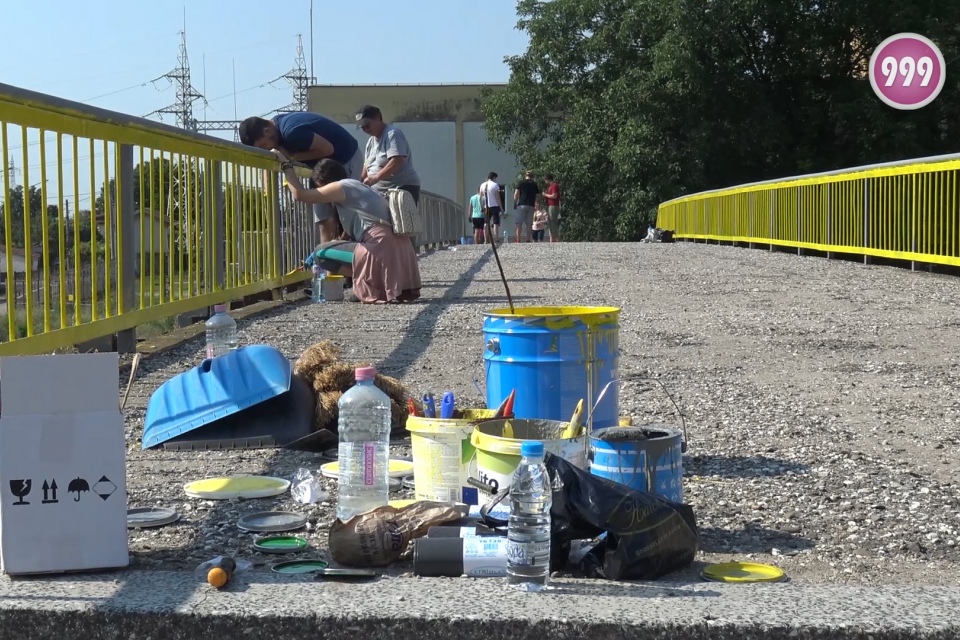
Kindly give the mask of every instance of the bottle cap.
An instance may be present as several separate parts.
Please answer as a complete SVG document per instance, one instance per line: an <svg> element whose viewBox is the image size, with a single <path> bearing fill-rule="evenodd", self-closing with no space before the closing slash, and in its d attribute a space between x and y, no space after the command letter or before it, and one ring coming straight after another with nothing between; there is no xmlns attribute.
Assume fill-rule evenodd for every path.
<svg viewBox="0 0 960 640"><path fill-rule="evenodd" d="M214 306L214 309L215 313L225 313L226 311L226 305L224 304L218 304Z"/></svg>
<svg viewBox="0 0 960 640"><path fill-rule="evenodd" d="M544 446L542 442L538 441L523 441L521 444L521 455L527 457L542 457L544 454Z"/></svg>
<svg viewBox="0 0 960 640"><path fill-rule="evenodd" d="M376 373L375 367L360 367L355 370L355 380L360 381L374 380Z"/></svg>

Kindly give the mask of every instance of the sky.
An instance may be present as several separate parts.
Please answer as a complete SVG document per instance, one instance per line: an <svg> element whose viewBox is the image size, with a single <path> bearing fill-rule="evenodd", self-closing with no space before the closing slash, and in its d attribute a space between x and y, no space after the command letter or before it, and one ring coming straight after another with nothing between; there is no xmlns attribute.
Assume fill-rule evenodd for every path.
<svg viewBox="0 0 960 640"><path fill-rule="evenodd" d="M0 57L0 82L128 114L158 120L154 112L175 102L173 84L161 77L176 67L181 31L185 29L192 84L207 100L194 103L194 116L200 120L228 120L266 113L293 102L293 91L285 80L276 80L294 68L298 33L302 34L308 70L310 66L310 0L289 0L272 3L250 0L188 0L147 3L115 0L34 0L27 2L3 1L0 34L7 55ZM509 74L503 58L524 52L528 42L527 35L516 30L516 0L485 0L481 8L468 0L313 0L313 72L319 84L505 82ZM10 149L18 145L19 129L11 132ZM31 149L30 163L39 165L37 150ZM173 115L164 115L162 122L175 125ZM34 184L39 167L32 167L30 181ZM236 113L234 105L234 65L236 88ZM18 162L21 150L11 150ZM218 134L232 139L232 132Z"/></svg>

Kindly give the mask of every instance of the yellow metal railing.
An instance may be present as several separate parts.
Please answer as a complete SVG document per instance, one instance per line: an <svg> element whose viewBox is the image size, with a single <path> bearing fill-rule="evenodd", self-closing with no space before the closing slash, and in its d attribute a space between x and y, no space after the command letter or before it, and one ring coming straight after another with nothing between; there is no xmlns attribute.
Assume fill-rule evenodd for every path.
<svg viewBox="0 0 960 640"><path fill-rule="evenodd" d="M681 197L659 205L657 227L674 231L677 238L753 243L960 266L960 192L958 188L959 155L918 159L745 185Z"/></svg>
<svg viewBox="0 0 960 640"><path fill-rule="evenodd" d="M0 84L0 148L2 171L0 289L0 355L48 352L106 335L127 333L137 326L304 280L310 274L294 271L314 245L314 227L309 207L295 203L280 187L275 160L269 154L226 141Z"/></svg>

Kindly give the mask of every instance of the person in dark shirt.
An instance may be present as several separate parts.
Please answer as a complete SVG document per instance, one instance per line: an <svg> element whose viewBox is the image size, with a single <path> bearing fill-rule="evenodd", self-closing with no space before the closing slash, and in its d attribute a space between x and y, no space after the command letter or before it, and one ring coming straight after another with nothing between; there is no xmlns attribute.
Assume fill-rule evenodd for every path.
<svg viewBox="0 0 960 640"><path fill-rule="evenodd" d="M516 222L516 228L517 242L523 242L522 235L522 229L525 224L526 228L526 242L530 242L534 211L537 199L540 191L532 172L527 171L523 180L518 184L514 196L515 207L518 211Z"/></svg>
<svg viewBox="0 0 960 640"><path fill-rule="evenodd" d="M258 117L249 117L241 123L239 129L240 139L243 144L270 151L275 150L284 156L313 168L322 159L329 158L343 165L349 178L360 179L363 169L363 154L358 142L346 128L319 114L308 112L295 112L278 115L271 120ZM334 239L325 237L320 221L331 217L328 204L314 204L313 211L321 241L325 242Z"/></svg>

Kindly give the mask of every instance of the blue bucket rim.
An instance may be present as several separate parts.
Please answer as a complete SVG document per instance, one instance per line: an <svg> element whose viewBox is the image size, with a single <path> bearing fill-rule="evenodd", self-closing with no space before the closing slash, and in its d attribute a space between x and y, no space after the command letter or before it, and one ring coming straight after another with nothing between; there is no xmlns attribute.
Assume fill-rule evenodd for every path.
<svg viewBox="0 0 960 640"><path fill-rule="evenodd" d="M647 425L639 427L635 426L626 427L620 426L612 426L597 430L590 434L590 439L591 443L598 442L608 445L614 445L633 444L651 441L658 441L671 438L678 437L683 441L683 432L679 429L672 427L656 425ZM596 434L610 429L614 429L644 431L659 431L666 432L666 435L642 440L626 440L608 441L597 438Z"/></svg>

